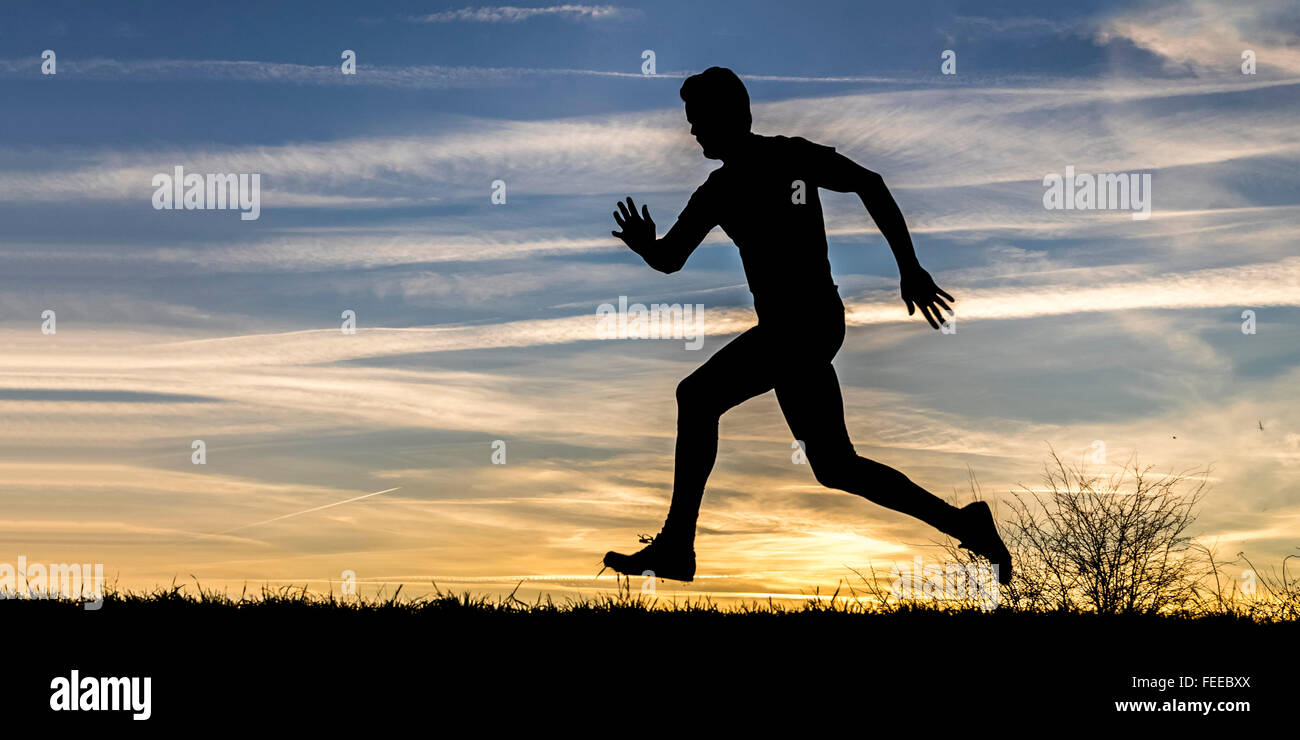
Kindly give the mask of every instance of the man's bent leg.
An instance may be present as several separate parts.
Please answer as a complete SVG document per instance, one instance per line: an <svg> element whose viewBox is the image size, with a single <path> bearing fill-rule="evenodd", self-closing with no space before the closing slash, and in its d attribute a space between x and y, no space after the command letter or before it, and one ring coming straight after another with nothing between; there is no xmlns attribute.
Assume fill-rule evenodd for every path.
<svg viewBox="0 0 1300 740"><path fill-rule="evenodd" d="M855 452L846 429L841 391L833 365L828 361L797 368L782 375L775 387L778 400L795 438L803 442L807 458L817 480L825 486L853 493L885 507L913 516L948 534L956 534L961 522L957 508L915 484L902 473L888 466L860 456Z"/></svg>

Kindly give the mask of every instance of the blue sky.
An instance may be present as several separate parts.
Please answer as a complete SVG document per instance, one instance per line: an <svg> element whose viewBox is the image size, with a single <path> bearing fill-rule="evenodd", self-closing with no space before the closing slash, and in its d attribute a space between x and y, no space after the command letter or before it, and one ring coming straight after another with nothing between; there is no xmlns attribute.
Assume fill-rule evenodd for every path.
<svg viewBox="0 0 1300 740"><path fill-rule="evenodd" d="M1300 528L1300 430L1294 426L1300 260L1296 248L1300 13L1283 3L1178 3L935 3L681 3L521 6L403 3L225 3L205 9L170 3L12 5L0 34L0 84L10 115L0 117L0 332L8 349L0 363L0 474L7 504L0 532L30 560L103 562L126 583L143 586L192 573L212 582L276 579L324 583L351 569L370 584L448 580L490 590L535 575L541 588L591 589L600 554L659 526L670 490L674 384L753 319L738 256L720 230L672 277L653 272L609 235L613 202L629 194L648 203L662 232L712 167L688 135L676 90L685 74L719 63L747 79L758 133L798 135L832 146L884 175L910 223L922 262L958 300L958 332L941 336L904 313L890 252L853 195L823 194L834 271L854 323L837 362L856 446L943 495L965 494L968 468L991 496L1036 483L1049 448L1077 461L1105 441L1109 475L1133 455L1166 471L1214 467L1198 533L1233 554L1244 549L1265 561L1293 551ZM770 396L724 418L722 454L701 519L702 580L685 593L796 593L852 576L846 567L911 559L935 533L851 496L818 488L806 466L791 465L788 432ZM595 341L595 307L623 295L634 301L705 304L710 332L700 353L676 341ZM190 172L260 172L262 217L244 222L234 213L153 209L151 177L179 165ZM1043 209L1043 177L1063 170L1152 173L1153 217ZM398 492L221 536L196 537L396 486ZM944 49L957 52L957 75L939 74ZM41 75L42 50L57 52L57 75ZM340 73L342 50L357 52L357 75ZM357 334L338 331L344 309L357 312ZM495 439L507 441L507 464L489 463ZM642 50L655 51L657 75L641 75ZM1241 74L1242 50L1257 53L1257 74ZM40 333L45 309L57 311L57 334ZM190 463L194 439L207 443L207 464ZM507 203L491 203L491 182L506 181ZM1257 312L1257 334L1240 331L1245 309Z"/></svg>

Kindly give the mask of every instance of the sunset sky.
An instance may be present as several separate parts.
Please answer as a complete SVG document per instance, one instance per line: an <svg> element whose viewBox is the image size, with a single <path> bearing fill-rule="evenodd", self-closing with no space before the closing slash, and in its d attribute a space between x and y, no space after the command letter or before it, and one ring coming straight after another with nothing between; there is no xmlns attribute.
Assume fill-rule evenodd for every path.
<svg viewBox="0 0 1300 740"><path fill-rule="evenodd" d="M933 492L967 501L971 473L995 505L1010 491L1037 487L1050 450L1081 463L1104 441L1108 476L1134 456L1161 471L1212 468L1195 533L1225 554L1273 564L1300 545L1300 41L1300 12L1292 2L998 3L996 14L975 3L662 2L608 5L468 6L458 3L52 3L7 7L0 35L0 425L0 562L102 562L109 580L134 589L183 580L221 588L290 583L328 589L350 569L366 588L464 589L562 597L613 586L599 559L661 526L671 488L675 384L754 319L736 248L716 229L679 274L657 274L609 234L616 199L645 201L663 233L713 167L689 135L677 89L685 75L722 64L746 79L757 133L797 135L831 146L883 175L909 222L921 261L957 300L957 333L941 334L904 310L891 253L855 196L823 192L832 266L852 323L836 364L858 453L896 467ZM791 436L770 393L724 416L720 454L700 520L698 581L658 584L660 595L800 595L933 552L934 529L847 494L822 488L791 456ZM704 304L708 335L697 352L680 340L597 340L596 308L623 295L632 302ZM1151 173L1153 213L1045 210L1043 177L1069 167L1080 173ZM195 173L261 173L261 212L154 210L152 177L180 166ZM342 50L356 51L357 74L341 74ZM940 74L943 50L956 51L956 75ZM56 52L57 74L42 75L42 50ZM655 51L656 75L642 75L642 50ZM1257 74L1242 74L1242 51L1256 52ZM191 463L193 441L206 443L206 465ZM356 312L356 334L340 331L344 310ZM506 203L491 202L493 180L506 182ZM1256 334L1242 333L1244 310L1256 312ZM492 464L494 440L505 442L506 464ZM57 333L41 332L45 310L55 311Z"/></svg>

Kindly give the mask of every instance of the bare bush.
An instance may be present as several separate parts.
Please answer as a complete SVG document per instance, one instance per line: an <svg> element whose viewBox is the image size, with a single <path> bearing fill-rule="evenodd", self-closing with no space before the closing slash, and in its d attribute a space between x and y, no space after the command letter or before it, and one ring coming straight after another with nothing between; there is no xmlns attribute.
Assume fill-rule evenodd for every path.
<svg viewBox="0 0 1300 740"><path fill-rule="evenodd" d="M1153 475L1151 466L1144 467L1131 460L1119 473L1106 477L1089 473L1083 465L1068 466L1053 452L1044 472L1044 489L1013 491L1001 529L1015 564L1013 581L1002 589L1002 604L1018 608L1041 610L1084 610L1110 614L1185 610L1197 603L1198 587L1208 572L1208 563L1189 532L1206 487L1206 471ZM969 562L970 556L949 540L943 546L956 562ZM980 490L972 479L972 490L978 499Z"/></svg>

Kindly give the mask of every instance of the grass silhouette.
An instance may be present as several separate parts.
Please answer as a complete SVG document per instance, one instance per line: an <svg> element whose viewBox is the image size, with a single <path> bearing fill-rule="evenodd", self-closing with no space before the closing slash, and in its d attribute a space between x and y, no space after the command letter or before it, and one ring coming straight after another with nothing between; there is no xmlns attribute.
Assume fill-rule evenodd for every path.
<svg viewBox="0 0 1300 740"><path fill-rule="evenodd" d="M1300 639L1298 622L1236 611L1107 614L1074 610L1042 611L914 602L880 604L863 592L843 591L792 604L765 601L720 605L705 599L673 602L647 597L627 584L615 595L560 601L437 591L426 597L345 597L283 586L233 594L175 584L141 593L110 590L97 612L70 601L13 599L0 602L0 623L8 626L7 666L0 689L15 707L47 707L50 679L77 668L81 675L153 676L154 724L191 721L200 716L277 716L292 707L310 707L342 720L382 707L400 714L430 709L481 710L508 699L512 706L550 711L587 704L610 690L632 709L689 706L725 717L790 705L797 698L814 706L860 707L870 694L909 697L893 710L908 714L933 701L962 717L1013 710L1019 718L1062 716L1140 723L1144 718L1116 717L1114 700L1166 699L1170 695L1132 687L1132 676L1253 676L1249 690L1179 690L1180 699L1245 699L1252 702L1252 720L1286 707L1278 697L1295 685L1289 674ZM96 713L93 721L130 720Z"/></svg>

